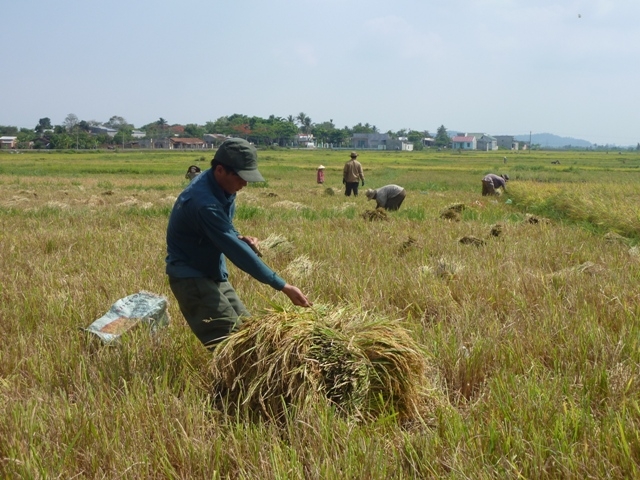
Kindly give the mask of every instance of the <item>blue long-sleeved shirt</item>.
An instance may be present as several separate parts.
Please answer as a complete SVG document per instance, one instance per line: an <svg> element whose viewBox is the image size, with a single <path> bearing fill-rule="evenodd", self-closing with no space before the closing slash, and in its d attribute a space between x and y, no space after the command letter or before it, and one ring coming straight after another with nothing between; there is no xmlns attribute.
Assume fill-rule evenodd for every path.
<svg viewBox="0 0 640 480"><path fill-rule="evenodd" d="M228 272L226 267L225 256L235 265L261 282L281 291L286 282L267 266L262 261L245 242L238 238L239 234L232 222L235 211L235 195L227 195L215 180L214 172L210 169L203 172L192 181L179 196L175 203L170 216L167 231L167 244L166 273L171 276L180 278L197 277L210 277L216 281L228 281Z"/></svg>

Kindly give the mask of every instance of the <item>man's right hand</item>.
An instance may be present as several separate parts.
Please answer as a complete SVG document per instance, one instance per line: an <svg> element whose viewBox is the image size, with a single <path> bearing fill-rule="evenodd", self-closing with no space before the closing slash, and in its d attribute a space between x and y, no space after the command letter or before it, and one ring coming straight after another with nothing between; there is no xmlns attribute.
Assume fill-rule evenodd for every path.
<svg viewBox="0 0 640 480"><path fill-rule="evenodd" d="M301 290L296 287L289 284L286 284L282 290L283 293L286 294L294 305L304 307L310 307L313 305L301 291Z"/></svg>

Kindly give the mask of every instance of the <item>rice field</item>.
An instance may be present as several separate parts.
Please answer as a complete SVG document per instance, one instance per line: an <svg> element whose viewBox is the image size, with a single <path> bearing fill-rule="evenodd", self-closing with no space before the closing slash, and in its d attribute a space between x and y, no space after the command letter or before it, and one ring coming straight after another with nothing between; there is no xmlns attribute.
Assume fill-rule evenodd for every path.
<svg viewBox="0 0 640 480"><path fill-rule="evenodd" d="M375 213L375 202L342 195L341 171L350 151L260 150L258 163L267 182L249 186L239 193L235 225L240 232L260 238L264 261L314 302L312 310L298 310L282 295L230 266L231 281L253 315L246 328L211 354L193 336L174 302L164 271L166 223L174 200L187 183L183 176L189 164L208 165L210 152L28 152L16 156L0 151L0 407L0 478L32 478L635 478L640 466L640 305L640 154L595 152L509 152L504 165L502 152L360 152L368 189L394 182L407 188L407 198L398 212ZM142 325L127 332L117 344L105 346L83 329L107 312L114 301L143 290L167 297L171 324L153 334ZM510 174L505 194L482 198L479 180L488 172ZM325 164L325 184L315 184L315 168Z"/></svg>

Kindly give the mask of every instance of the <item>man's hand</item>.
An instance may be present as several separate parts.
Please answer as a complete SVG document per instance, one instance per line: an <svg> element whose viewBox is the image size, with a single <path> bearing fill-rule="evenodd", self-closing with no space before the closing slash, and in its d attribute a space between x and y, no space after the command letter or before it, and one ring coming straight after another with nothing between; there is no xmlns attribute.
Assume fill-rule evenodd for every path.
<svg viewBox="0 0 640 480"><path fill-rule="evenodd" d="M365 181L363 180L362 179L361 186L364 186L365 185Z"/></svg>
<svg viewBox="0 0 640 480"><path fill-rule="evenodd" d="M251 249L260 257L262 257L262 255L258 248L259 239L255 237L246 236L240 235L238 238L248 244Z"/></svg>
<svg viewBox="0 0 640 480"><path fill-rule="evenodd" d="M310 307L314 304L309 301L305 295L296 287L289 284L286 284L282 290L283 293L286 294L294 305L304 307Z"/></svg>
<svg viewBox="0 0 640 480"><path fill-rule="evenodd" d="M342 183L346 185L346 183L347 183L345 178L343 178Z"/></svg>

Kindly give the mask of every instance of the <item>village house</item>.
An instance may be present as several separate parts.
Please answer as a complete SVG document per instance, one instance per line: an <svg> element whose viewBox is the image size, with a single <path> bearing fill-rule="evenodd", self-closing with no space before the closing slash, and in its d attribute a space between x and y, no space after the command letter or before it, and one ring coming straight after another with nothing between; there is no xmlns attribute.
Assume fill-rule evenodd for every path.
<svg viewBox="0 0 640 480"><path fill-rule="evenodd" d="M356 133L351 137L351 141L353 148L360 149L388 150L405 151L413 151L413 144L405 137L400 137L396 139L392 138L388 133Z"/></svg>
<svg viewBox="0 0 640 480"><path fill-rule="evenodd" d="M1 136L0 139L0 149L15 149L17 146L17 137L15 136Z"/></svg>
<svg viewBox="0 0 640 480"><path fill-rule="evenodd" d="M486 151L491 151L498 150L498 146L496 138L486 134L477 134L476 139L477 144L476 146L477 150Z"/></svg>
<svg viewBox="0 0 640 480"><path fill-rule="evenodd" d="M181 138L170 138L169 149L205 149L205 143L203 140L196 138Z"/></svg>
<svg viewBox="0 0 640 480"><path fill-rule="evenodd" d="M496 138L498 147L511 150L519 150L519 142L515 140L514 136L506 135L498 135L494 138Z"/></svg>
<svg viewBox="0 0 640 480"><path fill-rule="evenodd" d="M315 142L313 134L303 133L305 134L297 134L295 138L295 143L298 147L307 148L315 148Z"/></svg>
<svg viewBox="0 0 640 480"><path fill-rule="evenodd" d="M230 138L225 135L221 134L210 134L208 133L203 135L203 140L205 143L206 148L213 148L218 146L228 138Z"/></svg>
<svg viewBox="0 0 640 480"><path fill-rule="evenodd" d="M452 149L461 150L477 150L477 141L475 136L471 135L457 135L452 138Z"/></svg>

